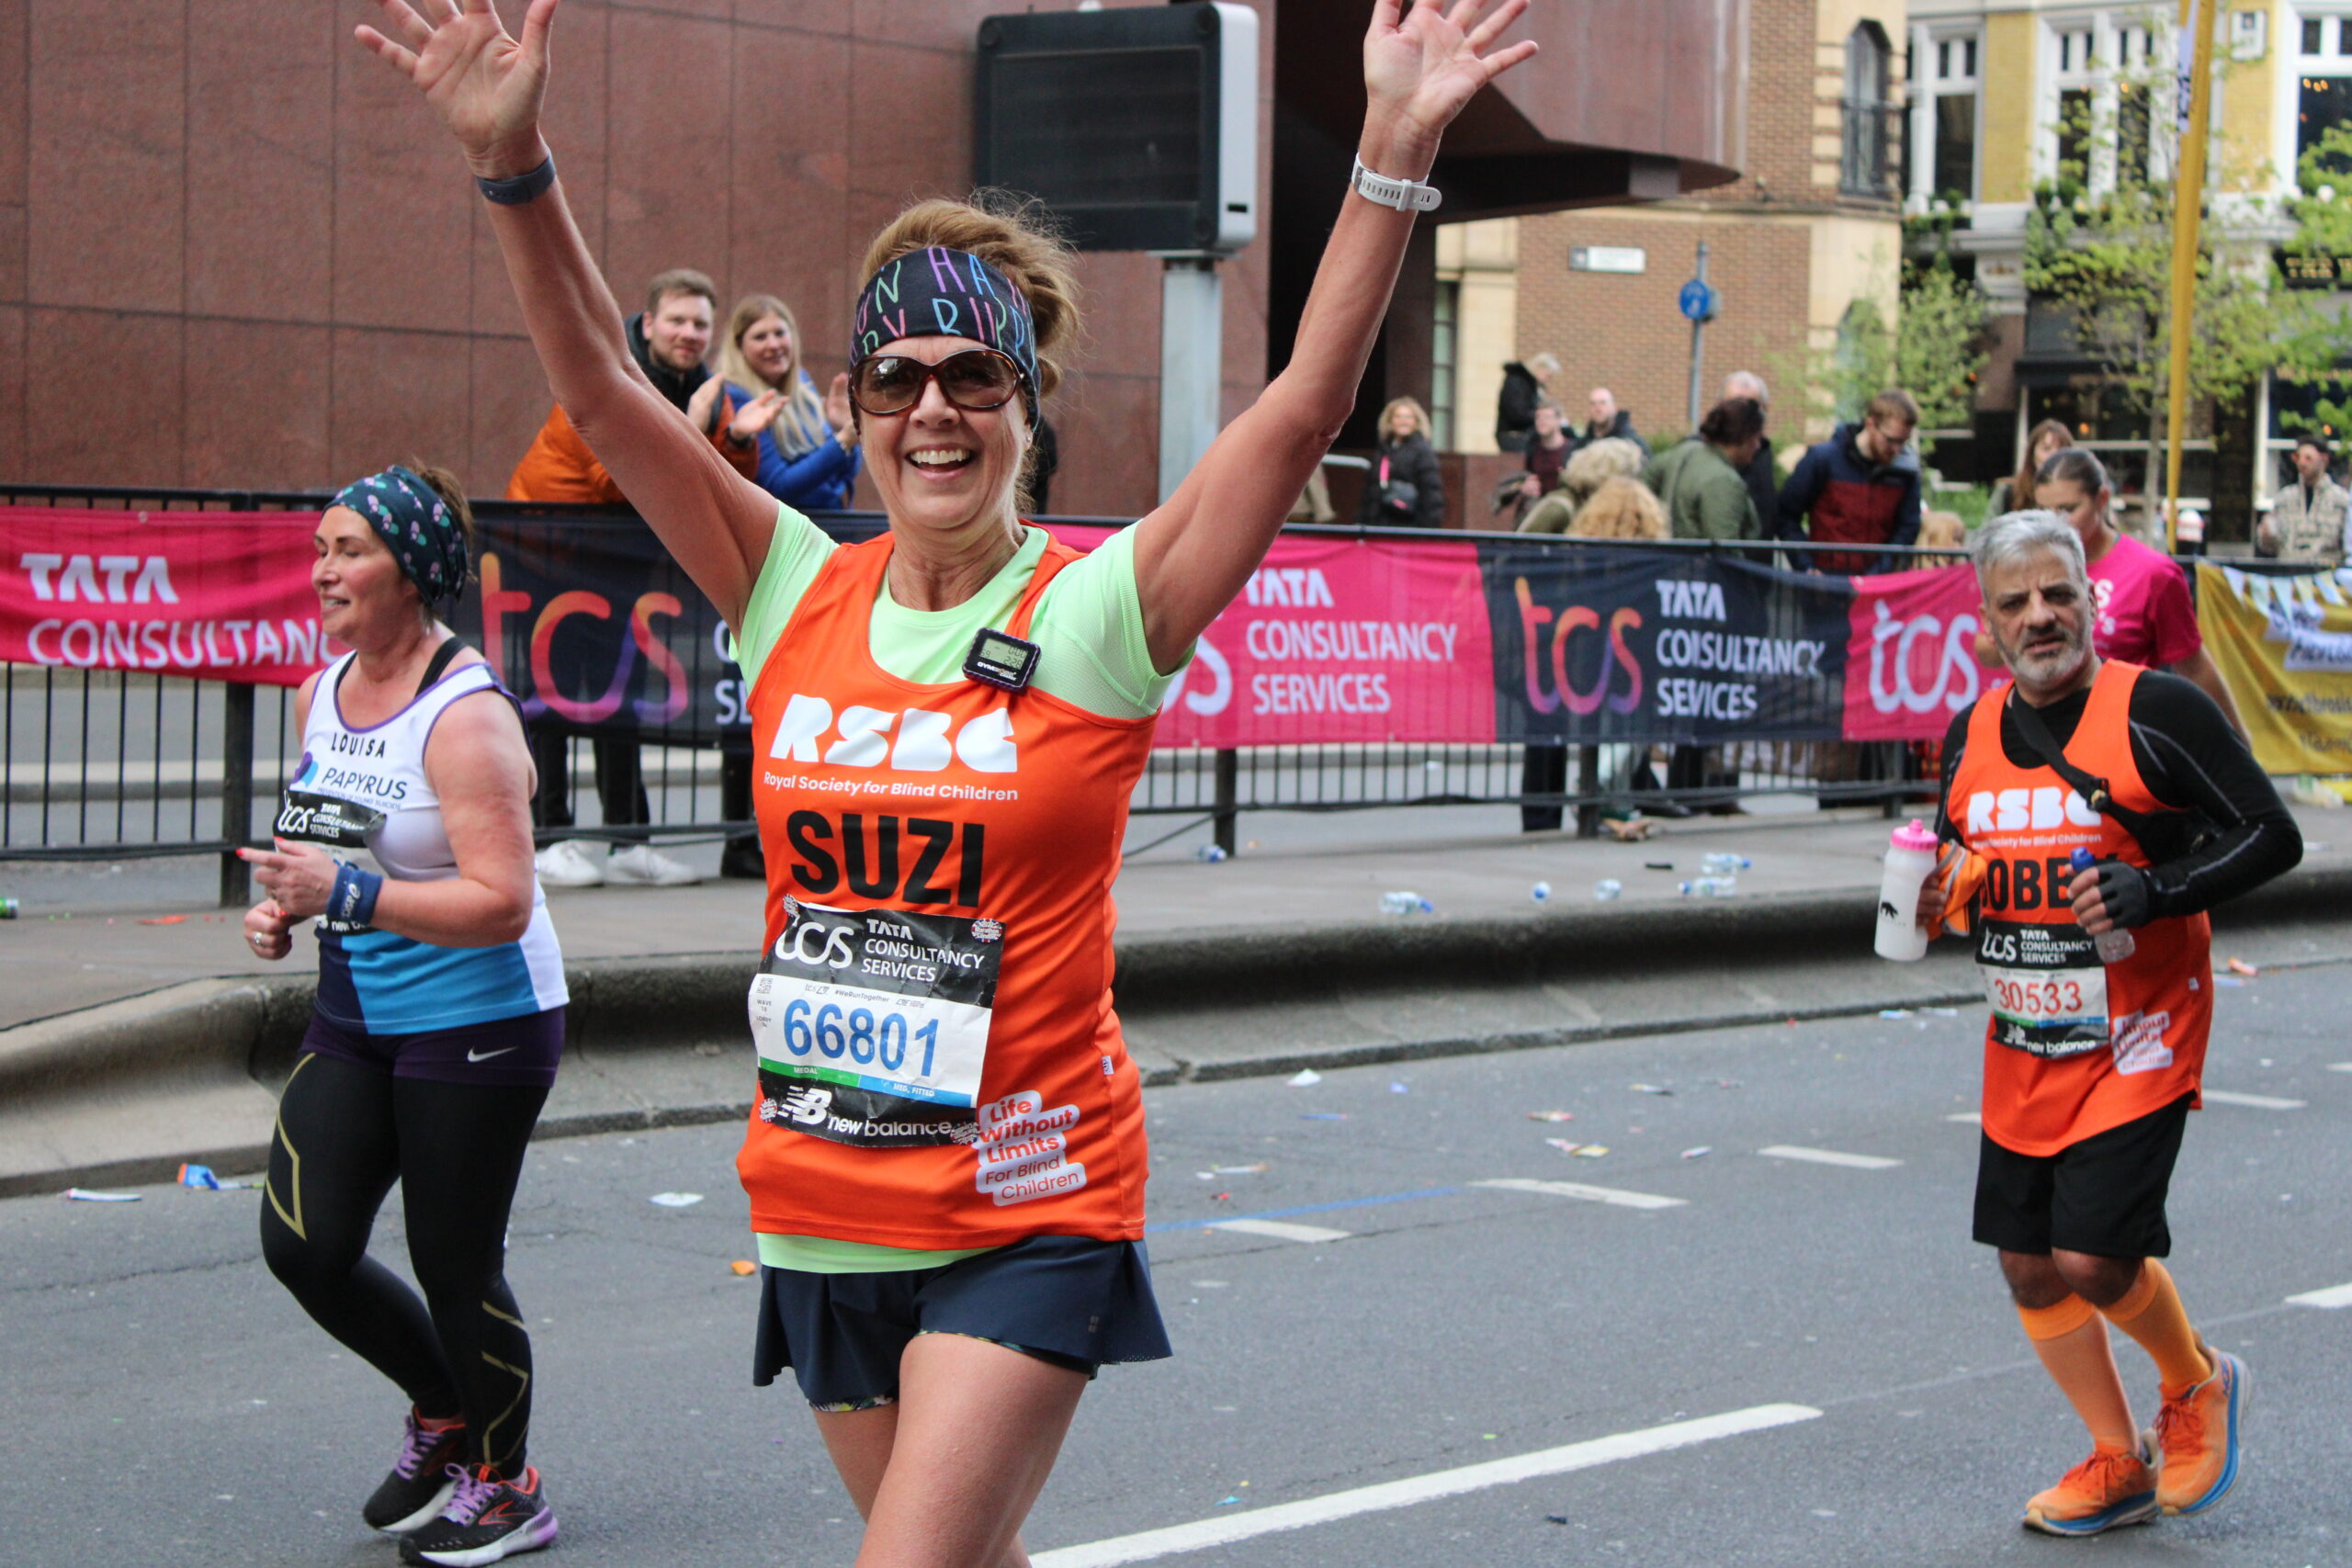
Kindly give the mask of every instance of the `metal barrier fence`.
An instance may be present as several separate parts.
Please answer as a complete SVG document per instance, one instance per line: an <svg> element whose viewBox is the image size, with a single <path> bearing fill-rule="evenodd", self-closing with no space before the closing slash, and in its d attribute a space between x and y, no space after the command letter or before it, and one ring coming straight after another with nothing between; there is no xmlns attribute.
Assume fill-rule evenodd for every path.
<svg viewBox="0 0 2352 1568"><path fill-rule="evenodd" d="M122 671L7 665L0 669L0 860L90 861L163 856L218 855L223 907L245 902L249 880L236 846L265 841L272 807L300 750L292 691ZM1708 748L1560 748L1529 764L1530 748L1513 744L1328 745L1154 751L1132 800L1136 816L1171 818L1170 838L1206 822L1227 853L1236 848L1238 816L1255 811L1338 812L1378 807L1486 805L1561 811L1589 837L1608 808L1712 809L1763 795L1804 795L1826 804L1896 806L1932 789L1933 750L1894 743L1751 742ZM709 840L752 829L722 814L718 750L647 745L642 751L650 824L613 829L598 825L588 742L572 742L571 773L582 825L541 838ZM326 494L0 486L0 503L220 511L311 510L326 503ZM1644 544L1640 547L1800 556L1806 545ZM1355 536L1359 529L1321 527L1299 533ZM1574 547L1609 547L1610 541L1577 541Z"/></svg>

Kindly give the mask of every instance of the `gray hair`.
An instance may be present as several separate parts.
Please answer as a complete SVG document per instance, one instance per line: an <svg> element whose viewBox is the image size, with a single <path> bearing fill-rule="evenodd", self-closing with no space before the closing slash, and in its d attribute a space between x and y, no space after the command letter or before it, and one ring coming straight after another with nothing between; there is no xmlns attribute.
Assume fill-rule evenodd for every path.
<svg viewBox="0 0 2352 1568"><path fill-rule="evenodd" d="M1555 373L1561 367L1557 357L1547 350L1532 355L1526 363L1531 370L1545 376Z"/></svg>
<svg viewBox="0 0 2352 1568"><path fill-rule="evenodd" d="M2081 540L2073 525L2056 512L2038 509L2008 513L1988 521L1977 533L1971 546L1971 558L1981 584L2001 565L2033 555L2052 551L2064 558L2073 582L2088 589L2087 566Z"/></svg>
<svg viewBox="0 0 2352 1568"><path fill-rule="evenodd" d="M1741 396L1752 398L1759 403L1769 406L1770 399L1768 387L1763 378L1752 371L1739 370L1731 373L1726 377L1724 389L1725 397Z"/></svg>

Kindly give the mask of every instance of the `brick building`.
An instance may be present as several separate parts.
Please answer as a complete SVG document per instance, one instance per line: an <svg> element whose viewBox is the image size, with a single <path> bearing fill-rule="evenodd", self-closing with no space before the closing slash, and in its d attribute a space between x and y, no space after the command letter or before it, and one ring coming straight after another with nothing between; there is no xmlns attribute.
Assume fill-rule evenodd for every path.
<svg viewBox="0 0 2352 1568"><path fill-rule="evenodd" d="M1900 266L1898 96L1905 28L1904 0L1753 0L1747 10L1747 131L1742 175L1729 184L1639 208L1593 207L1469 227L1444 242L1441 283L1458 291L1461 343L1456 441L1464 451L1493 450L1492 412L1501 367L1492 344L1508 342L1516 359L1548 349L1563 363L1551 392L1581 424L1589 389L1608 386L1646 437L1659 446L1687 433L1690 333L1676 304L1703 240L1721 311L1705 332L1701 409L1713 402L1728 370L1754 369L1773 384L1775 441L1787 451L1802 427L1824 428L1827 408L1809 405L1804 385L1825 364L1859 301L1892 322Z"/></svg>
<svg viewBox="0 0 2352 1568"><path fill-rule="evenodd" d="M546 412L547 391L462 163L410 89L350 39L369 6L158 0L0 0L0 479L55 484L315 490L411 454L458 468L476 494L496 494ZM727 302L755 289L781 294L801 316L809 368L821 381L842 366L857 265L871 234L910 198L969 188L977 28L1008 0L572 0L560 12L548 133L582 230L625 305L666 265L707 271ZM1433 177L1464 217L1688 192L1724 179L1740 162L1743 0L1581 0L1535 8L1520 27L1544 52L1476 102L1453 130ZM1223 382L1228 417L1283 363L1315 259L1340 203L1363 107L1354 63L1368 6L1359 0L1250 0L1262 23L1261 238L1226 266ZM1135 516L1156 500L1160 262L1144 254L1083 257L1087 342L1051 412L1062 440L1057 509ZM1367 380L1366 398L1430 390L1435 231L1423 228ZM1686 89L1703 108L1668 108Z"/></svg>

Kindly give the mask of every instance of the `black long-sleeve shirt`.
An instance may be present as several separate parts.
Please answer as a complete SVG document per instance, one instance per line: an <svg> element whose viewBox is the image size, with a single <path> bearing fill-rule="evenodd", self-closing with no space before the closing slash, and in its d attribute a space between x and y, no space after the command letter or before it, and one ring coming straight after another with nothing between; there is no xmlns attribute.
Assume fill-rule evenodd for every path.
<svg viewBox="0 0 2352 1568"><path fill-rule="evenodd" d="M2183 917L2209 909L2293 868L2302 857L2301 830L2247 748L2209 695L2185 678L2149 670L2134 684L2128 712L2131 750L2144 784L2163 807L2180 812L2201 811L2220 830L2211 843L2188 851L2186 828L2177 842L2142 844L2153 863L2148 872L2153 918ZM1945 739L1942 770L1943 797L1936 827L1939 837L1953 841L1960 837L1948 814L1952 784L1966 744L1970 709L1956 715ZM2060 747L2070 742L2088 702L2088 687L2036 711ZM2007 761L2022 769L2045 765L2018 730L2011 706L2004 704L2001 740Z"/></svg>

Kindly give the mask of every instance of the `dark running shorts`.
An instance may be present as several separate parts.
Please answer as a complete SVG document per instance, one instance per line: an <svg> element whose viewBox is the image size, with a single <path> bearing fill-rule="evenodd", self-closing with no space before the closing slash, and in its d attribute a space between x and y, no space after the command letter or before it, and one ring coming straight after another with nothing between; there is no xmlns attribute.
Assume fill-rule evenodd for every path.
<svg viewBox="0 0 2352 1568"><path fill-rule="evenodd" d="M388 1072L393 1077L446 1083L548 1088L555 1082L564 1038L566 1008L559 1007L528 1014L445 1030L402 1034L376 1034L341 1025L315 1012L299 1049Z"/></svg>
<svg viewBox="0 0 2352 1568"><path fill-rule="evenodd" d="M1982 1135L1973 1230L1975 1241L2018 1254L2047 1255L2054 1248L2116 1259L2167 1257L2171 1242L2165 1206L2192 1097L2184 1097L2167 1107L2083 1140L2046 1157L2018 1154Z"/></svg>
<svg viewBox="0 0 2352 1568"><path fill-rule="evenodd" d="M809 1404L820 1411L858 1410L891 1402L899 1393L900 1355L919 1333L944 1333L985 1339L1091 1377L1101 1365L1165 1359L1172 1354L1152 1289L1143 1244L1049 1235L1033 1237L941 1267L885 1272L819 1273L764 1267L752 1381L764 1387L789 1366Z"/></svg>

